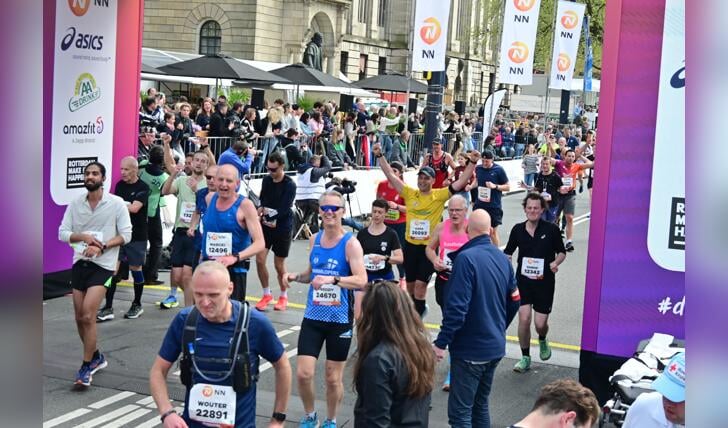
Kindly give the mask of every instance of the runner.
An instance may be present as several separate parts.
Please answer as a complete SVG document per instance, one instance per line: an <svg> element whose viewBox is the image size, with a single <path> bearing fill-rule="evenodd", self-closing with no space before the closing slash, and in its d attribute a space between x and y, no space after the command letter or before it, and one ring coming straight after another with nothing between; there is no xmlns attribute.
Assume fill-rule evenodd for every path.
<svg viewBox="0 0 728 428"><path fill-rule="evenodd" d="M552 310L555 286L555 274L567 256L559 229L555 224L543 220L542 215L547 206L546 200L539 193L528 193L522 204L527 218L525 222L516 224L512 229L504 252L510 260L514 252L518 248L518 265L516 274L517 282L521 297L520 303L518 333L522 356L515 366L514 371L522 373L528 370L531 364L530 349L532 309L535 313L534 324L538 335L541 360L548 360L552 353L546 337L549 329L548 318Z"/></svg>
<svg viewBox="0 0 728 428"><path fill-rule="evenodd" d="M482 165L478 166L475 171L477 182L477 198L474 203L473 209L483 209L490 214L492 228L491 241L497 247L501 246L498 234L498 226L502 224L503 211L502 208L502 193L510 190L509 180L505 171L500 165L494 163L494 153L490 151L484 151L483 156Z"/></svg>
<svg viewBox="0 0 728 428"><path fill-rule="evenodd" d="M435 171L435 179L432 188L435 189L443 188L448 186L445 182L449 175L449 168L456 169L457 165L450 154L443 151L442 147L442 143L438 138L432 141L432 149L431 153L426 154L420 167L420 168L429 167Z"/></svg>
<svg viewBox="0 0 728 428"><path fill-rule="evenodd" d="M132 233L132 225L125 202L119 197L103 191L106 169L100 162L91 162L84 168L84 185L88 192L75 199L68 205L59 229L59 240L69 243L74 248L71 284L76 325L83 345L83 362L75 380L76 385L90 386L93 374L109 365L97 347L96 313L105 294L105 287L110 285L118 257L119 247L131 241Z"/></svg>
<svg viewBox="0 0 728 428"><path fill-rule="evenodd" d="M407 210L406 235L404 246L405 268L407 275L407 284L408 292L412 297L417 311L423 318L427 308L425 300L427 291L427 285L434 270L432 263L427 259L425 249L436 225L440 222L444 208L445 203L450 196L464 188L469 178L472 174L480 154L476 152L470 152L468 165L458 180L453 183L446 189L432 189L436 173L431 167L427 166L421 168L418 174L418 189L407 186L394 172L392 168L386 160L382 158L381 146L376 143L372 150L374 155L379 158L381 167L390 184L405 200Z"/></svg>
<svg viewBox="0 0 728 428"><path fill-rule="evenodd" d="M380 280L393 280L394 276L392 268L393 264L403 263L404 259L399 239L396 232L385 224L384 220L389 207L387 200L377 199L372 202L371 221L369 226L359 231L357 237L362 247L364 254L364 263L367 273L368 283ZM362 298L366 290L355 291L355 319L360 320Z"/></svg>
<svg viewBox="0 0 728 428"><path fill-rule="evenodd" d="M467 224L468 202L462 195L452 195L448 202L448 218L435 227L430 241L426 248L426 256L432 263L436 272L435 287L436 300L444 315L445 303L444 298L453 263L448 254L457 250L469 240L466 230ZM448 372L442 388L445 392L450 390L450 370L448 366Z"/></svg>
<svg viewBox="0 0 728 428"><path fill-rule="evenodd" d="M405 240L406 216L406 207L404 199L400 196L396 189L390 185L388 180L385 179L378 184L376 192L376 198L387 200L388 208L384 221L385 224L396 232L401 245ZM405 167L402 163L394 161L390 164L396 176L402 181ZM406 274L403 263L397 265L399 274L400 284L400 288L406 289Z"/></svg>
<svg viewBox="0 0 728 428"><path fill-rule="evenodd" d="M572 242L573 234L573 220L575 212L575 205L576 193L575 188L578 177L578 173L583 170L593 168L594 163L583 156L578 157L584 163L576 163L576 155L574 150L567 150L564 160L551 160L552 165L555 165L557 173L561 176L563 184L559 190L560 195L559 202L559 212L563 212L566 219L566 238L565 249L570 252L575 250Z"/></svg>
<svg viewBox="0 0 728 428"><path fill-rule="evenodd" d="M192 217L196 208L196 191L207 186L203 174L207 168L209 160L205 151L199 151L195 153L192 166L192 175L188 177L179 176L181 169L175 164L169 142L164 141L166 169L172 172L162 187L162 195L175 195L177 199L177 206L171 255L170 255L172 267L170 279L170 295L160 302L160 308L165 309L173 308L179 305L176 295L178 286L184 293L184 305L189 306L193 304L193 298L190 284L195 255L195 248L194 235L187 233L191 227Z"/></svg>
<svg viewBox="0 0 728 428"><path fill-rule="evenodd" d="M344 214L344 198L339 192L325 191L319 201L319 212L323 219L323 231L315 234L310 238L311 252L309 258L309 266L303 273L288 273L283 277L286 287L293 281L310 285L307 302L298 342L297 376L299 393L303 403L305 414L300 423L302 428L314 428L320 426L315 406L315 396L314 379L316 362L325 341L326 345L326 361L325 365L326 383L327 418L321 428L335 428L337 411L343 396L343 373L352 339L353 313L353 291L365 286L367 279L361 246L351 233L344 230L341 221Z"/></svg>
<svg viewBox="0 0 728 428"><path fill-rule="evenodd" d="M533 186L529 186L525 183L521 183L521 187L529 191L534 191L540 194L544 198L547 203L547 207L542 215L542 219L548 222L556 223L559 204L559 199L561 195L559 190L563 184L562 179L555 173L551 164L551 159L545 156L541 162L541 168L540 172L537 176Z"/></svg>
<svg viewBox="0 0 728 428"><path fill-rule="evenodd" d="M230 300L233 289L227 270L216 262L203 262L196 268L191 284L195 298L195 305L181 310L171 322L150 373L150 389L164 427L254 427L256 418L256 387L260 356L269 361L275 371L275 396L272 416L267 426L271 428L284 427L287 406L291 388L291 368L283 346L269 320L263 315L249 309L248 304ZM178 416L168 396L167 375L180 354L181 379L186 388L184 412ZM230 355L237 355L235 361ZM242 352L246 359L240 358Z"/></svg>
<svg viewBox="0 0 728 428"><path fill-rule="evenodd" d="M265 243L257 211L253 203L247 198L235 192L240 186L240 178L237 170L233 165L227 164L218 167L216 179L217 192L208 194L205 200L207 208L202 225L205 233L202 238L202 260L209 260L214 259L227 267L234 286L232 298L239 301L244 301L246 296L247 276L250 264L250 258L265 250Z"/></svg>
<svg viewBox="0 0 728 428"><path fill-rule="evenodd" d="M129 156L122 159L121 164L121 179L116 185L114 193L125 201L132 225L131 241L120 248L114 276L109 287L106 291L106 305L97 312L97 321L106 321L114 318L113 301L117 285L120 280L128 278L128 270L131 270L133 280L134 298L131 306L123 318L136 319L143 313L141 301L144 285L144 278L142 268L146 252L147 240L147 214L146 209L149 193L149 187L138 178L138 163L135 157Z"/></svg>
<svg viewBox="0 0 728 428"><path fill-rule="evenodd" d="M296 185L290 177L284 174L285 162L279 152L272 152L267 161L268 175L263 178L260 196L261 206L258 210L265 243L265 250L257 254L256 259L257 272L263 291L263 296L256 306L257 310L264 311L273 298L269 285L269 274L266 265L266 261L270 248L274 254L274 267L276 271L278 284L281 292L277 302L274 306L274 310L283 311L287 310L287 288L284 284L283 277L286 270L285 261L289 254L291 243L293 224L293 214L291 209L296 193Z"/></svg>
<svg viewBox="0 0 728 428"><path fill-rule="evenodd" d="M216 177L218 169L218 165L210 165L205 172L206 187L198 190L195 194L195 209L190 226L187 232L188 236L194 237L195 241L194 249L195 250L192 269L194 270L200 262L201 257L202 235L204 231L200 226L201 218L205 215L207 208L206 196L211 192L216 192Z"/></svg>

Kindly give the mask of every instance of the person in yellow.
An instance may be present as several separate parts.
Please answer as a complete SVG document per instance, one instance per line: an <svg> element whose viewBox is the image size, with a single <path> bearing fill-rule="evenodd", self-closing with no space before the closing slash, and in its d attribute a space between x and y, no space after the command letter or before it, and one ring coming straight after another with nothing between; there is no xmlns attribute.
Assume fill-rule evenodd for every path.
<svg viewBox="0 0 728 428"><path fill-rule="evenodd" d="M407 291L411 296L417 311L423 318L426 311L426 302L427 284L434 271L434 267L427 257L425 250L431 236L436 226L441 220L446 201L454 194L462 190L469 180L481 155L474 150L468 156L468 160L465 171L448 188L432 189L435 178L435 171L429 166L421 167L418 173L418 187L414 188L407 185L395 173L382 154L381 144L377 143L373 146L372 151L391 186L405 199L407 218L405 234L405 240L403 244L405 269L407 281Z"/></svg>

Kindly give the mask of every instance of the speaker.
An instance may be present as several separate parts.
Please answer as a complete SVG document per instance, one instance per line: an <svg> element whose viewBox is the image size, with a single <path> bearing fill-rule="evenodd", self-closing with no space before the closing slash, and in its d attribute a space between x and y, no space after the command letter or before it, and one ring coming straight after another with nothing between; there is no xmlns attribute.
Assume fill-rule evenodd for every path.
<svg viewBox="0 0 728 428"><path fill-rule="evenodd" d="M408 102L408 114L411 113L415 113L417 112L418 100L415 98L410 98Z"/></svg>
<svg viewBox="0 0 728 428"><path fill-rule="evenodd" d="M569 111L570 91L566 90L561 91L560 105L560 109L559 124L565 124L569 123Z"/></svg>
<svg viewBox="0 0 728 428"><path fill-rule="evenodd" d="M341 94L340 97L339 107L339 111L346 113L352 112L354 99L353 95L343 94Z"/></svg>
<svg viewBox="0 0 728 428"><path fill-rule="evenodd" d="M252 106L258 110L262 110L264 107L264 97L265 91L261 89L253 88L252 90L250 104Z"/></svg>
<svg viewBox="0 0 728 428"><path fill-rule="evenodd" d="M465 109L466 105L465 101L457 100L459 101L455 101L454 108L456 113L461 116L465 113Z"/></svg>
<svg viewBox="0 0 728 428"><path fill-rule="evenodd" d="M496 73L490 72L492 73L489 73L488 94L492 94L495 90Z"/></svg>

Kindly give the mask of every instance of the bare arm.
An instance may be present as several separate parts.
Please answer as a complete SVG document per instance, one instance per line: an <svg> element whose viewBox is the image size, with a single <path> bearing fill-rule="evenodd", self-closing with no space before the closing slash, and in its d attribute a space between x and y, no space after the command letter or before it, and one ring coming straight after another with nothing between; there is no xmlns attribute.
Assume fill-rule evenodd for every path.
<svg viewBox="0 0 728 428"><path fill-rule="evenodd" d="M402 264L404 261L403 250L400 248L393 251L389 259L389 263L392 264Z"/></svg>
<svg viewBox="0 0 728 428"><path fill-rule="evenodd" d="M156 404L160 416L174 408L170 402L166 380L169 371L173 364L158 356L157 356L153 365L150 371L150 390ZM171 414L164 419L164 427L188 427L180 415Z"/></svg>
<svg viewBox="0 0 728 428"><path fill-rule="evenodd" d="M473 174L478 161L480 158L480 154L476 151L472 151L468 156L469 160L468 164L463 172L458 179L458 180L451 184L452 190L459 191L465 187Z"/></svg>
<svg viewBox="0 0 728 428"><path fill-rule="evenodd" d="M216 165L216 160L214 155L211 150L206 137L201 137L200 140L200 149L204 151L208 158L208 166L212 166Z"/></svg>
<svg viewBox="0 0 728 428"><path fill-rule="evenodd" d="M345 251L347 260L349 264L352 275L345 277L341 277L340 281L338 285L344 288L351 289L362 289L366 284L368 279L363 259L364 255L360 242L356 239L350 239L347 243Z"/></svg>
<svg viewBox="0 0 728 428"><path fill-rule="evenodd" d="M265 250L265 243L262 230L257 211L253 203L249 199L245 199L240 205L238 212L238 221L240 224L241 210L244 220L244 221L252 240L252 244L238 254L239 258L242 260L252 257Z"/></svg>
<svg viewBox="0 0 728 428"><path fill-rule="evenodd" d="M403 181L397 177L392 168L386 160L384 156L382 156L381 147L381 143L376 143L372 148L373 155L378 158L380 166L387 179L392 186L400 195L403 190L405 185Z"/></svg>
<svg viewBox="0 0 728 428"><path fill-rule="evenodd" d="M284 351L278 361L271 363L275 371L275 398L273 412L285 413L286 411L291 391L292 372L289 360L285 352Z"/></svg>
<svg viewBox="0 0 728 428"><path fill-rule="evenodd" d="M143 203L140 201L135 201L126 206L130 214L134 214L138 212L143 207Z"/></svg>

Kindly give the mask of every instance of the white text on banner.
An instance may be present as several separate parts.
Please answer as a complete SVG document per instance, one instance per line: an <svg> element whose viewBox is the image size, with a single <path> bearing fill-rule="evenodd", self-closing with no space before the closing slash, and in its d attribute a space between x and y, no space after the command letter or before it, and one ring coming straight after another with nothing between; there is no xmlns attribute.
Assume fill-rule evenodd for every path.
<svg viewBox="0 0 728 428"><path fill-rule="evenodd" d="M578 49L583 17L585 8L584 4L561 0L558 2L557 17L555 28L554 42L552 54L551 72L549 88L555 89L570 90Z"/></svg>
<svg viewBox="0 0 728 428"><path fill-rule="evenodd" d="M500 48L500 82L508 84L528 85L532 84L534 54L540 4L540 0L506 0L501 47Z"/></svg>
<svg viewBox="0 0 728 428"><path fill-rule="evenodd" d="M447 45L449 16L451 0L417 0L413 38L412 61L412 71L444 71Z"/></svg>

